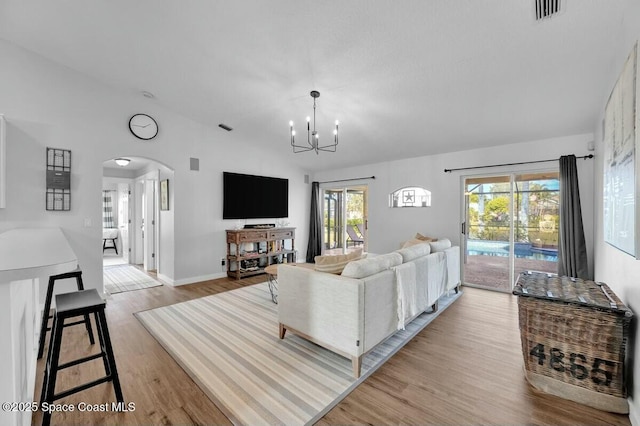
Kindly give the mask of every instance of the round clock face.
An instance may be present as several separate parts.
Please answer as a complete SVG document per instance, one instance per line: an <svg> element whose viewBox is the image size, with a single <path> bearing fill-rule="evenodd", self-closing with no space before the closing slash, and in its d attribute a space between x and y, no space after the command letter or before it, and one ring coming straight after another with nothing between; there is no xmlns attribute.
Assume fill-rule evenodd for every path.
<svg viewBox="0 0 640 426"><path fill-rule="evenodd" d="M144 114L137 114L132 116L129 122L129 127L131 131L134 135L140 139L145 140L149 140L154 138L158 133L158 126L156 122L153 118L148 115Z"/></svg>

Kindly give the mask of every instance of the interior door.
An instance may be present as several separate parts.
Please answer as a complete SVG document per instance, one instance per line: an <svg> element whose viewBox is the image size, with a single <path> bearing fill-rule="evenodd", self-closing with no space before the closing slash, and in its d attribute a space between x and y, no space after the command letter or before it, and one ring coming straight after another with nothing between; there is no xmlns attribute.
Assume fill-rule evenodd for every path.
<svg viewBox="0 0 640 426"><path fill-rule="evenodd" d="M155 256L155 229L156 191L156 180L147 179L144 181L143 222L143 233L144 257L143 268L148 271L156 269Z"/></svg>
<svg viewBox="0 0 640 426"><path fill-rule="evenodd" d="M122 246L121 250L124 262L126 263L130 263L131 244L129 237L131 224L130 215L130 201L131 193L129 185L125 183L120 183L118 186L118 195L119 199L118 208L118 220L121 242Z"/></svg>

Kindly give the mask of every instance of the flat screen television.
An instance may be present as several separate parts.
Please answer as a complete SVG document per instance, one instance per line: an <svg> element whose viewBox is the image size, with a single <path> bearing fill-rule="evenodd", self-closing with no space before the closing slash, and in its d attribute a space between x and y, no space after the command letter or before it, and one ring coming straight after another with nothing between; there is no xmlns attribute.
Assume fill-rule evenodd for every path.
<svg viewBox="0 0 640 426"><path fill-rule="evenodd" d="M288 217L288 179L243 174L227 172L223 172L223 219L248 219L281 218Z"/></svg>

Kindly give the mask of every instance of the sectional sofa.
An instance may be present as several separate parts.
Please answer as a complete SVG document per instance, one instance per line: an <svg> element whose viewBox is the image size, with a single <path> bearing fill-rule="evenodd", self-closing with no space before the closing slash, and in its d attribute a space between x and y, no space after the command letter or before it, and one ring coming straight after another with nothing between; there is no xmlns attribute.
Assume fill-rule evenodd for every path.
<svg viewBox="0 0 640 426"><path fill-rule="evenodd" d="M284 264L278 268L278 303L279 335L283 340L287 330L352 360L353 375L356 379L360 376L362 359L364 355L403 327L424 311L437 309L438 299L449 290L459 291L459 246L452 247L447 239L435 243L424 242L389 253L348 262L340 275Z"/></svg>

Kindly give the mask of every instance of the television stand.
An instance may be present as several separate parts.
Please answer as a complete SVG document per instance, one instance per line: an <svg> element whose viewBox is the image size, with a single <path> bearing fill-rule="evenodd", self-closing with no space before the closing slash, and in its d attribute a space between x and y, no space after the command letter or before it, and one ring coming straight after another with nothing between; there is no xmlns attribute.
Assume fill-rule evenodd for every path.
<svg viewBox="0 0 640 426"><path fill-rule="evenodd" d="M227 275L232 278L239 279L253 275L264 274L267 266L280 263L291 263L296 262L295 239L295 228L277 228L273 227L268 229L252 228L226 231L227 243Z"/></svg>

